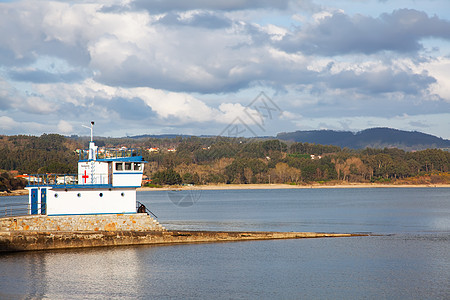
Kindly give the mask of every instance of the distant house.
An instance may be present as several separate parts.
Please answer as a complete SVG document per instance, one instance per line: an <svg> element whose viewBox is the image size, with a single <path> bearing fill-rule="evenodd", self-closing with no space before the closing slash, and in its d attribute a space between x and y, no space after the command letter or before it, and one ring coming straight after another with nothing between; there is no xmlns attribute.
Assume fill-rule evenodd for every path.
<svg viewBox="0 0 450 300"><path fill-rule="evenodd" d="M25 179L29 181L29 183L36 184L41 183L43 182L43 178L39 176L30 175L26 174L22 174L24 175L18 175L14 177L19 178L21 178Z"/></svg>
<svg viewBox="0 0 450 300"><path fill-rule="evenodd" d="M147 151L150 152L158 152L159 150L159 148L155 147L151 147L153 148L148 148Z"/></svg>
<svg viewBox="0 0 450 300"><path fill-rule="evenodd" d="M174 148L170 148L166 151L171 152L176 152L176 149Z"/></svg>
<svg viewBox="0 0 450 300"><path fill-rule="evenodd" d="M152 179L150 179L147 175L143 175L141 183L141 185L145 185L146 184L151 183Z"/></svg>
<svg viewBox="0 0 450 300"><path fill-rule="evenodd" d="M57 185L72 184L76 184L77 182L77 178L76 180L75 176L57 176L56 179L56 183Z"/></svg>
<svg viewBox="0 0 450 300"><path fill-rule="evenodd" d="M322 157L323 156L317 155L318 156L311 154L310 156L312 160L317 159L321 159Z"/></svg>

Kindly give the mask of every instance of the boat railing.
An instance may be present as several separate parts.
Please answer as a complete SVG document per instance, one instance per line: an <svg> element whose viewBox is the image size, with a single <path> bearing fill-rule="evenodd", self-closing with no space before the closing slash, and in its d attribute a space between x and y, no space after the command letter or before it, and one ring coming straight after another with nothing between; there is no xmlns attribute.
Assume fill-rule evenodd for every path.
<svg viewBox="0 0 450 300"><path fill-rule="evenodd" d="M157 216L143 204L141 202L137 201L136 202L136 211L139 213L147 213L147 214L152 216L157 219Z"/></svg>
<svg viewBox="0 0 450 300"><path fill-rule="evenodd" d="M28 182L28 186L41 186L58 185L77 184L78 182L78 176L75 174L29 174L27 178Z"/></svg>
<svg viewBox="0 0 450 300"><path fill-rule="evenodd" d="M4 204L0 204L0 216L8 217L13 216L18 216L29 215L31 210L30 205L29 203L8 203Z"/></svg>
<svg viewBox="0 0 450 300"><path fill-rule="evenodd" d="M97 159L107 159L120 158L127 157L142 156L143 150L139 148L99 148L97 152L96 160ZM77 150L77 151L79 155L79 160L87 160L89 157L89 149L84 149L80 150Z"/></svg>
<svg viewBox="0 0 450 300"><path fill-rule="evenodd" d="M111 180L108 174L101 173L87 174L81 173L79 174L33 174L27 175L28 182L28 186L55 186L59 187L70 186L75 186L98 185L109 185Z"/></svg>

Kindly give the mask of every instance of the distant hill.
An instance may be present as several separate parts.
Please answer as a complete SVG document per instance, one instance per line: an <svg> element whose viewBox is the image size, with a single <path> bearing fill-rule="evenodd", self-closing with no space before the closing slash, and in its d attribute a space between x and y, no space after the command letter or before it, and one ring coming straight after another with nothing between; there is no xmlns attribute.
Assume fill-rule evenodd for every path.
<svg viewBox="0 0 450 300"><path fill-rule="evenodd" d="M354 149L375 148L396 148L408 151L417 150L423 150L433 148L446 148L450 149L450 140L440 138L432 135L414 131L406 131L389 128L372 128L357 132L328 130L318 130L287 132L279 133L276 137L264 136L257 139L271 139L276 138L282 140L288 141L319 144L322 145L332 145ZM180 134L161 134L157 135L151 134L140 135L117 138L96 137L96 141L100 147L107 139L110 144L114 140L115 144L123 143L124 140L139 140L153 138L151 139L168 140L167 143L171 143L171 148L184 139L193 137L206 138L215 138L215 136L209 135L200 135L200 136ZM88 140L90 137L86 137L71 136L70 139L75 140Z"/></svg>
<svg viewBox="0 0 450 300"><path fill-rule="evenodd" d="M307 143L312 143L326 145L333 145L355 149L362 149L367 147L374 148L389 148L393 147L409 151L414 150L421 150L429 148L450 148L450 140L443 139L435 136L415 131L411 132L388 128L372 128L361 131L355 133L348 131L318 130L306 131L298 131L278 134L277 138L282 140Z"/></svg>

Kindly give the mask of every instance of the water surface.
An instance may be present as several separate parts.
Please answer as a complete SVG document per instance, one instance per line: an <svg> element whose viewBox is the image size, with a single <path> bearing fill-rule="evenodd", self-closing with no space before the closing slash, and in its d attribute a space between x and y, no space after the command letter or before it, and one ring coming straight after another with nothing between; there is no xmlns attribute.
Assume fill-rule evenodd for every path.
<svg viewBox="0 0 450 300"><path fill-rule="evenodd" d="M450 299L450 189L442 188L381 189L340 189L225 191L204 191L195 197L194 205L185 207L179 205L180 196L158 191L138 192L138 198L157 214L161 223L173 229L310 231L341 232L370 232L384 235L365 237L285 240L158 246L142 246L14 253L0 255L0 299L156 299L376 299Z"/></svg>
<svg viewBox="0 0 450 300"><path fill-rule="evenodd" d="M194 230L199 229L222 230L248 230L293 231L348 232L401 233L429 233L450 232L450 188L368 188L338 189L301 189L279 190L244 190L194 191L192 195L197 200L192 206L182 207L175 205L171 200L174 193L185 195L190 192L183 191L179 192L153 191L138 193L138 199L158 215L161 222L171 229L179 229Z"/></svg>

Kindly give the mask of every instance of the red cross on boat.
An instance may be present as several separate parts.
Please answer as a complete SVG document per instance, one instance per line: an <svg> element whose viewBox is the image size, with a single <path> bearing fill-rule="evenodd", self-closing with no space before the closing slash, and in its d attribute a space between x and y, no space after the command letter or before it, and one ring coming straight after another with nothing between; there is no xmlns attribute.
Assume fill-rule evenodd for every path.
<svg viewBox="0 0 450 300"><path fill-rule="evenodd" d="M88 171L84 170L84 175L82 175L82 177L84 180L85 185L87 182L86 183L87 178L89 178L88 174L87 176L87 172Z"/></svg>

